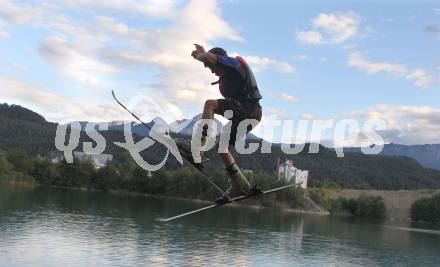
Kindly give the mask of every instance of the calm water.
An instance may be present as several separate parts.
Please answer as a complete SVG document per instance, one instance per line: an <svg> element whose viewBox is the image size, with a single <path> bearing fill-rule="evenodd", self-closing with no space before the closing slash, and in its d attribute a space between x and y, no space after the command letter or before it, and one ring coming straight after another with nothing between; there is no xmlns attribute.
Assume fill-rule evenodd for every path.
<svg viewBox="0 0 440 267"><path fill-rule="evenodd" d="M226 265L243 266L440 266L440 230L416 228L404 225L360 223L346 218L336 218L328 216L307 216L280 212L267 209L261 210L238 207L225 207L167 224L156 222L154 218L172 215L201 206L190 202L128 196L121 196L103 193L40 188L33 189L8 187L0 184L0 266L189 266L222 266Z"/></svg>

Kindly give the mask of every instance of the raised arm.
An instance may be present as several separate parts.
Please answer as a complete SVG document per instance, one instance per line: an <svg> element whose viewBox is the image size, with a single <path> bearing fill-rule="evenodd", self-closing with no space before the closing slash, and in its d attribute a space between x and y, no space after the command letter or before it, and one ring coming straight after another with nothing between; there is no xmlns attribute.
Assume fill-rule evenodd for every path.
<svg viewBox="0 0 440 267"><path fill-rule="evenodd" d="M204 48L204 47L198 44L194 44L196 48L192 53L191 56L195 59L200 61L204 63L208 63L214 65L217 63L217 55L213 54L214 53L206 52Z"/></svg>

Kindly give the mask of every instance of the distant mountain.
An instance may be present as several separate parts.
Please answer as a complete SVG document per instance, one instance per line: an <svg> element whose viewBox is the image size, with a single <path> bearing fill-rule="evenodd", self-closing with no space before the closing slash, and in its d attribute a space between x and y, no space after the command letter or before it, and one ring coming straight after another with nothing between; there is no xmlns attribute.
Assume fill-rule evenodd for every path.
<svg viewBox="0 0 440 267"><path fill-rule="evenodd" d="M201 118L202 120L202 114L201 114L194 116L191 120L185 119L184 119L176 121L170 125L173 130L177 133L181 135L188 136L192 136L193 131L196 124ZM217 133L218 135L221 131L222 127L224 126L223 123L216 119L213 120L215 121L217 128ZM251 133L250 133L246 136L247 140L260 140L262 139L258 137ZM183 129L182 129L182 125L185 125Z"/></svg>
<svg viewBox="0 0 440 267"><path fill-rule="evenodd" d="M174 122L170 125L173 130L173 132L186 136L191 136L198 121L202 119L202 114L200 114L195 116L191 119L190 120L186 119L179 120ZM223 125L219 120L215 119L214 119L217 129L217 133L220 133Z"/></svg>
<svg viewBox="0 0 440 267"><path fill-rule="evenodd" d="M424 166L430 168L440 170L440 144L411 145L404 145L391 143L389 144L385 144L383 151L379 154L383 155L398 156L406 156L412 158L416 160ZM349 152L361 152L361 148L344 148L344 151Z"/></svg>
<svg viewBox="0 0 440 267"><path fill-rule="evenodd" d="M156 117L151 121L146 124L151 128L155 127L154 128L162 131L170 129L174 133L179 134L183 136L191 136L198 121L202 118L202 114L199 114L190 119L181 119L169 124L164 120L160 117ZM108 122L108 130L120 131L124 131L124 128L129 124L133 133L144 137L149 135L150 129L146 128L144 125L137 122L111 121L113 122ZM221 132L223 125L218 119L214 119L217 129L217 134ZM79 121L80 126L82 131L85 131L86 125L90 122L84 121ZM247 139L256 140L262 139L257 137L251 133L247 134ZM91 123L97 129L99 123Z"/></svg>
<svg viewBox="0 0 440 267"><path fill-rule="evenodd" d="M48 122L44 119L44 117L37 113L21 106L12 104L13 105L9 105L5 103L4 104L0 104L0 113L1 115L13 120L18 120L30 122L43 124Z"/></svg>
<svg viewBox="0 0 440 267"><path fill-rule="evenodd" d="M48 122L40 115L30 110L17 105L0 104L0 148L7 149L21 148L32 154L46 154L50 151L56 150L54 143L57 124Z"/></svg>
<svg viewBox="0 0 440 267"><path fill-rule="evenodd" d="M280 145L273 144L271 153L263 153L257 152L250 154L237 154L232 148L232 152L236 157L238 164L244 169L250 169L256 171L261 171L273 175L277 159L291 159L297 168L310 170L310 185L315 186L332 184L348 188L401 189L430 188L440 188L440 171L424 168L415 160L408 157L377 155L366 155L359 153L346 153L345 157L339 159L333 150L320 146L319 153L314 154L308 153L308 143L302 152L295 155L288 155L282 152ZM62 154L54 146L55 135L57 124L49 122L36 113L16 105L1 105L0 112L0 148L8 150L15 149L22 149L32 155L50 155L54 153ZM110 131L100 131L106 141L106 148L104 153L113 155L115 161L125 161L130 157L125 149L116 146L113 142L124 142L125 138L119 127L124 124L115 122L111 124ZM161 162L166 152L166 148L157 142L151 147L142 152L143 159L153 164ZM210 159L206 164L207 171L212 168L218 169L223 167L220 158L215 151L211 150L204 154ZM79 145L75 150L81 151L83 142L94 142L83 130L81 134ZM167 161L166 168L174 169L181 167L172 155ZM139 129L141 134L145 136L145 127L132 123L132 129ZM153 121L159 126L163 125L163 121L158 118ZM134 138L137 143L143 137L135 133ZM187 126L191 129L191 120L183 129Z"/></svg>

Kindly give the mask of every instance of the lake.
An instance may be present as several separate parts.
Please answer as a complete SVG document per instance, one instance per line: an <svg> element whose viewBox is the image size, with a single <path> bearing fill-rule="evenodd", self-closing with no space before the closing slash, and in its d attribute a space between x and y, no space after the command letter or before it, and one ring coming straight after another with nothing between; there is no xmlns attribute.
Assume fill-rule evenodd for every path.
<svg viewBox="0 0 440 267"><path fill-rule="evenodd" d="M0 184L0 266L227 266L440 266L440 229L419 225L386 222L382 223L364 222L344 217L297 214L270 209L258 209L240 206L223 207L168 223L157 222L155 218L171 216L207 205L188 201L111 194L109 193L38 187L32 188L7 186Z"/></svg>

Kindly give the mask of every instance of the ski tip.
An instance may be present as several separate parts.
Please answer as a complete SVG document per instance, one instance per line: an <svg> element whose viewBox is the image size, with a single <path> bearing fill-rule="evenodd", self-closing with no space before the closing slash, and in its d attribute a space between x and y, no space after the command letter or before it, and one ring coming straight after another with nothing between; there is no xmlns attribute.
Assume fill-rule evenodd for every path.
<svg viewBox="0 0 440 267"><path fill-rule="evenodd" d="M112 89L111 91L113 96L115 96L114 90Z"/></svg>
<svg viewBox="0 0 440 267"><path fill-rule="evenodd" d="M171 220L168 218L156 218L155 220L159 222L167 222Z"/></svg>

